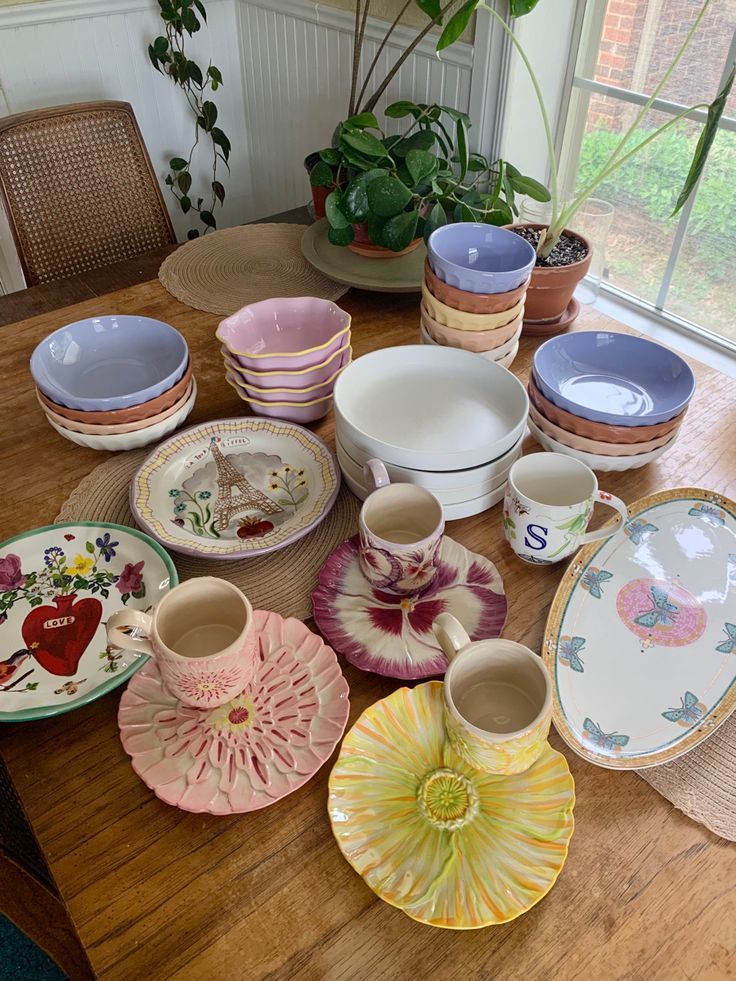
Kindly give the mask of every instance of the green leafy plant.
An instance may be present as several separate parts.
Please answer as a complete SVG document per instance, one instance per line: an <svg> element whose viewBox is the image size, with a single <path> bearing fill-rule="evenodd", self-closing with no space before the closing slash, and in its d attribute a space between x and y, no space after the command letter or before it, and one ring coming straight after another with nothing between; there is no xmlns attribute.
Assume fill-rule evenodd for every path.
<svg viewBox="0 0 736 981"><path fill-rule="evenodd" d="M682 111L638 141L635 137L644 118L677 66L698 28L712 0L705 0L687 35L666 72L627 130L618 140L594 177L568 202L561 202L558 189L559 183L553 136L546 107L538 80L527 56L513 31L498 12L482 0L469 0L448 21L437 43L438 52L452 44L464 29L473 13L481 9L489 12L507 35L523 62L532 84L543 121L550 169L551 203L552 214L549 226L540 233L537 248L539 258L547 258L559 241L563 232L586 201L618 170L639 154L652 142L676 126L678 122L697 110L707 110L707 117L693 155L685 181L674 207L673 216L681 209L696 186L715 138L728 96L733 85L736 69L734 64L721 90L712 103L698 103ZM511 14L517 17L530 12L539 0L517 0L511 3Z"/></svg>
<svg viewBox="0 0 736 981"><path fill-rule="evenodd" d="M527 194L540 201L548 201L551 195L543 185L524 175L503 159L490 162L485 156L469 151L468 131L471 124L468 115L450 107L401 101L391 104L384 112L389 118L411 120L403 133L386 136L372 112L364 111L337 126L331 147L322 150L311 175L335 188L325 200L330 242L344 247L354 240L356 225L365 225L369 242L397 252L407 248L414 238L429 235L434 229L451 221L478 221L498 225L510 224L518 213L515 194Z"/></svg>
<svg viewBox="0 0 736 981"><path fill-rule="evenodd" d="M223 84L220 70L210 63L205 71L187 55L185 48L185 35L189 37L201 29L201 20L206 21L206 9L202 0L158 0L160 16L165 26L165 35L158 36L148 48L149 57L154 67L182 89L195 118L194 140L187 156L173 156L169 162L170 171L165 180L183 213L195 212L204 227L204 232L217 227L214 209L225 201L225 189L218 177L218 163L222 162L229 171L230 141L222 129L217 126L218 112L216 105L208 96ZM203 133L208 138L212 156L211 180L204 197L193 197L191 169L193 157ZM193 227L188 233L188 239L199 237L199 230Z"/></svg>

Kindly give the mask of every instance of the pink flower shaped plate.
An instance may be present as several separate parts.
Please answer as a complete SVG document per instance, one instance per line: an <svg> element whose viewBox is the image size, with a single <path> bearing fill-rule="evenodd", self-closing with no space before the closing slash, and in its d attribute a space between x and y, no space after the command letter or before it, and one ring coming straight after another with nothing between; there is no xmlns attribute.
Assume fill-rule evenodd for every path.
<svg viewBox="0 0 736 981"><path fill-rule="evenodd" d="M461 621L473 641L499 636L505 623L507 607L501 576L491 560L468 550L447 536L443 537L440 565L435 579L427 588L413 595L400 597L373 589L361 572L358 559L358 540L357 536L345 541L328 557L320 573L320 583L312 595L314 618L321 632L332 646L350 662L361 669L396 678L411 680L440 675L447 668L447 661L432 632L432 622L442 612L451 612Z"/></svg>
<svg viewBox="0 0 736 981"><path fill-rule="evenodd" d="M348 687L333 651L301 622L272 612L254 611L254 624L259 637L259 663L254 680L241 694L223 706L209 710L185 706L166 690L153 659L136 674L121 698L118 719L122 742L136 773L161 800L189 812L224 814L242 813L269 806L304 785L329 758L345 730L349 710Z"/></svg>

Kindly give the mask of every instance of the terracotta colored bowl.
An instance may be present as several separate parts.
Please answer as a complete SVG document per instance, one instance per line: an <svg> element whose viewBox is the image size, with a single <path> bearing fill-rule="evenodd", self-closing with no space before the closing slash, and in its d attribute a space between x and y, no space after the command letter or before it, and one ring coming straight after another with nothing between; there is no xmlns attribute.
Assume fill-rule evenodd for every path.
<svg viewBox="0 0 736 981"><path fill-rule="evenodd" d="M82 423L61 416L46 406L41 400L41 393L37 390L38 401L48 418L52 421L68 430L88 435L116 435L134 432L159 424L178 412L186 404L192 393L194 385L194 378L184 393L171 407L156 415L139 421L115 425L97 425L86 423Z"/></svg>
<svg viewBox="0 0 736 981"><path fill-rule="evenodd" d="M514 307L525 294L529 285L531 277L518 287L505 293L493 294L472 293L461 290L442 281L433 272L427 260L425 266L425 281L429 290L436 299L450 307L463 312L481 314L499 313Z"/></svg>
<svg viewBox="0 0 736 981"><path fill-rule="evenodd" d="M141 404L118 410L104 411L84 411L72 409L59 405L48 398L37 389L37 394L44 407L66 419L91 425L117 425L146 420L163 412L179 401L188 388L192 375L192 363L190 358L183 376L175 385L157 397Z"/></svg>
<svg viewBox="0 0 736 981"><path fill-rule="evenodd" d="M530 374L528 390L530 400L536 408L546 419L567 432L589 439L598 440L605 443L627 444L647 442L673 432L678 428L684 417L687 407L677 416L665 422L648 426L614 426L578 417L556 406L544 397L536 386Z"/></svg>
<svg viewBox="0 0 736 981"><path fill-rule="evenodd" d="M421 321L427 332L433 340L442 345L455 347L476 353L491 351L504 345L521 329L523 318L523 308L519 315L508 324L496 329L485 331L470 331L458 330L439 323L431 317L423 304L421 310Z"/></svg>
<svg viewBox="0 0 736 981"><path fill-rule="evenodd" d="M516 318L524 309L524 298L520 299L517 304L508 310L492 314L477 314L464 312L448 306L435 298L428 288L424 280L422 286L422 295L424 305L434 320L445 325L459 330L472 331L488 331L504 326Z"/></svg>
<svg viewBox="0 0 736 981"><path fill-rule="evenodd" d="M671 440L677 433L677 427L674 431L645 442L624 444L612 443L589 439L577 435L560 428L548 420L535 408L534 404L530 401L529 413L531 418L544 433L565 446L593 454L616 457L631 456L653 451Z"/></svg>

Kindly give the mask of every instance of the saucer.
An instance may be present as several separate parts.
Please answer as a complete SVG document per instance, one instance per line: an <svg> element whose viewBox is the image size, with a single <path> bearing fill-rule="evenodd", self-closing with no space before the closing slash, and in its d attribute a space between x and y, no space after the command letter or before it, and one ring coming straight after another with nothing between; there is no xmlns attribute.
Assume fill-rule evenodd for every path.
<svg viewBox="0 0 736 981"><path fill-rule="evenodd" d="M511 776L493 775L474 769L457 756L444 739L442 683L430 682L411 689L402 688L368 708L347 734L329 780L328 808L333 833L345 858L380 898L423 924L452 929L474 929L507 922L527 911L548 893L564 865L573 828L574 783L564 756L547 745L541 757L525 772Z"/></svg>
<svg viewBox="0 0 736 981"><path fill-rule="evenodd" d="M136 773L161 801L194 813L235 814L267 807L304 785L328 759L344 732L349 712L348 687L333 651L301 622L272 612L254 611L254 628L259 636L259 662L254 679L241 694L221 707L205 709L185 706L165 689L154 660L148 661L134 677L121 698L118 720L122 742Z"/></svg>
<svg viewBox="0 0 736 981"><path fill-rule="evenodd" d="M442 612L449 612L458 617L473 641L500 636L506 618L507 604L500 575L490 559L469 551L446 535L442 541L440 566L434 581L424 590L410 596L400 597L373 589L360 570L358 555L359 536L346 540L329 556L320 572L320 583L312 595L314 618L322 634L335 649L358 668L391 677L411 680L443 674L447 667L447 660L432 632L432 622Z"/></svg>
<svg viewBox="0 0 736 981"><path fill-rule="evenodd" d="M550 336L561 332L568 328L577 318L580 312L580 303L574 296L561 316L553 321L541 322L524 321L522 335L527 337Z"/></svg>

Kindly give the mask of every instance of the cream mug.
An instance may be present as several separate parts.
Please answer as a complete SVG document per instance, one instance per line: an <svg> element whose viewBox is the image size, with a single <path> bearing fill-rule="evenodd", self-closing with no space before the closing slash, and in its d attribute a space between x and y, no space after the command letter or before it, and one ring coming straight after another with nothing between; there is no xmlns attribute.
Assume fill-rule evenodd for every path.
<svg viewBox="0 0 736 981"><path fill-rule="evenodd" d="M448 740L455 752L476 769L495 774L516 774L528 769L543 752L551 724L552 699L550 678L542 659L526 647L513 641L499 638L471 642L467 632L453 615L444 612L434 620L433 631L449 663L444 679L444 719Z"/></svg>
<svg viewBox="0 0 736 981"><path fill-rule="evenodd" d="M253 611L250 603L241 590L227 581L212 577L198 577L179 584L162 597L150 614L132 609L117 610L106 623L108 642L114 646L143 653L155 658L166 688L178 699L187 705L206 708L223 705L241 692L253 678L257 662L257 640L253 627ZM126 628L139 628L146 634L145 638L135 638L122 631Z"/></svg>
<svg viewBox="0 0 736 981"><path fill-rule="evenodd" d="M503 521L505 537L518 557L527 562L538 564L552 564L569 556L583 544L613 536L628 518L626 505L617 497L599 489L596 476L583 462L560 453L542 452L523 457L515 462L509 472L505 491ZM587 528L595 503L600 503L617 510L616 523L586 534Z"/></svg>
<svg viewBox="0 0 736 981"><path fill-rule="evenodd" d="M429 490L407 483L391 483L384 464L380 460L371 459L364 466L364 475L374 489L364 501L359 517L359 559L361 570L368 581L377 589L398 595L411 594L427 587L435 577L439 563L444 527L444 518L441 504Z"/></svg>

